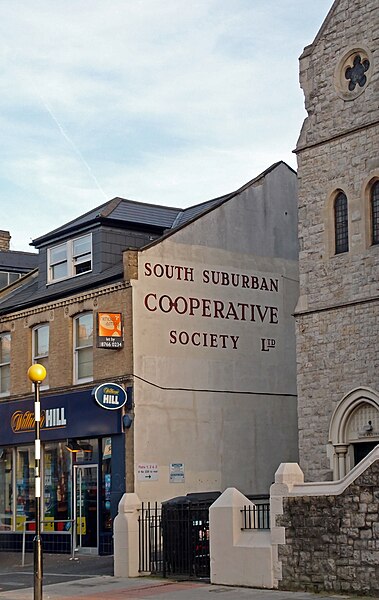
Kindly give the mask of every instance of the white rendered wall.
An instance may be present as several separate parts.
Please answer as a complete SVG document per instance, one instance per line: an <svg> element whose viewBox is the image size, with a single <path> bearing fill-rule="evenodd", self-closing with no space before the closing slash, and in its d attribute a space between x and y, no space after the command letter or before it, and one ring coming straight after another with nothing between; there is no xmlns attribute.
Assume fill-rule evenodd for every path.
<svg viewBox="0 0 379 600"><path fill-rule="evenodd" d="M264 184L244 193L164 240L139 253L138 279L133 280L134 394L135 409L134 438L136 492L141 499L164 499L196 491L223 490L228 487L236 487L246 494L268 492L279 462L297 460L297 436L294 322L292 315L298 294L297 262L287 257L264 256L264 247L260 246L260 255L249 253L249 244L255 244L254 225L246 208L254 202L254 196L264 197L267 191ZM296 206L296 194L291 198L275 198L274 202L284 202L280 209L284 213ZM219 284L211 282L211 271L220 272ZM234 236L225 235L225 224L229 232L233 232L233 219L237 225ZM266 227L273 233L266 213ZM264 231L259 230L259 237L264 240ZM289 248L294 241L288 238Z"/></svg>

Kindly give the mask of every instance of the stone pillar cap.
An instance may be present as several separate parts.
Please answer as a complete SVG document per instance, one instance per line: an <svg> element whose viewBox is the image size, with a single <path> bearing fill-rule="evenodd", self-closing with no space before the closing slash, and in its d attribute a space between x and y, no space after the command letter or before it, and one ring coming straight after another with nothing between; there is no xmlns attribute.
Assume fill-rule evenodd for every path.
<svg viewBox="0 0 379 600"><path fill-rule="evenodd" d="M297 463L281 463L275 474L275 484L285 484L287 485L300 484L304 483L304 475L300 467Z"/></svg>

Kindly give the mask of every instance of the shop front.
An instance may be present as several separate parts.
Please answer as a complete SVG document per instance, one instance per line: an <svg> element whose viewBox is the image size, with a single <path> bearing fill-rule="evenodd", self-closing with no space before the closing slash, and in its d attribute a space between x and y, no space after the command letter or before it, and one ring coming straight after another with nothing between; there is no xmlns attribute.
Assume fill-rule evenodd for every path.
<svg viewBox="0 0 379 600"><path fill-rule="evenodd" d="M43 450L41 457L42 480L44 487L42 498L42 521L44 550L50 552L71 552L74 546L76 552L96 554L113 554L112 524L117 512L118 503L125 490L125 453L121 410L105 410L94 399L91 389L56 395L41 395L41 439ZM35 512L34 492L35 480L34 435L34 402L32 397L22 400L0 403L0 551L13 551L21 549L24 530L27 550L32 548Z"/></svg>

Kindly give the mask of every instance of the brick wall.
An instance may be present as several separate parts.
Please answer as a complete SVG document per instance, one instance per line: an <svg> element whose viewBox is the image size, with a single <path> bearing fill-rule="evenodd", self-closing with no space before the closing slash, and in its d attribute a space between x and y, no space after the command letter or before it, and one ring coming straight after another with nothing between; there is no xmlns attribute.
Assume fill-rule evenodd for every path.
<svg viewBox="0 0 379 600"><path fill-rule="evenodd" d="M8 251L10 247L10 241L11 237L9 232L4 230L0 230L0 251Z"/></svg>
<svg viewBox="0 0 379 600"><path fill-rule="evenodd" d="M50 391L56 389L69 388L73 386L73 317L84 311L92 311L94 315L94 335L96 331L95 311L112 312L122 312L124 327L124 348L120 350L110 350L95 347L96 342L94 337L93 359L94 363L94 381L121 377L132 373L133 369L132 356L132 342L131 287L118 289L111 286L81 295L77 295L51 304L38 306L20 313L15 313L6 318L0 318L0 332L11 331L11 398L15 396L31 394L31 385L27 377L27 372L32 360L32 328L41 323L48 323L50 327L49 332L50 338L49 361L48 369Z"/></svg>

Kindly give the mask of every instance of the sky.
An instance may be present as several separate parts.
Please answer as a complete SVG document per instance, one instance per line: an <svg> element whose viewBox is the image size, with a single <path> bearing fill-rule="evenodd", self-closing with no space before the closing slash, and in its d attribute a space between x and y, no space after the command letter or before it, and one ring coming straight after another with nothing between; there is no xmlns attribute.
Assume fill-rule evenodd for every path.
<svg viewBox="0 0 379 600"><path fill-rule="evenodd" d="M312 42L331 6L331 0L130 0L0 0L0 229L11 231L11 250L33 251L30 241L117 196L143 202L180 207L187 207L236 190L274 163L282 159L296 170L296 157L293 153L306 112L298 75L298 59L304 47Z"/></svg>

